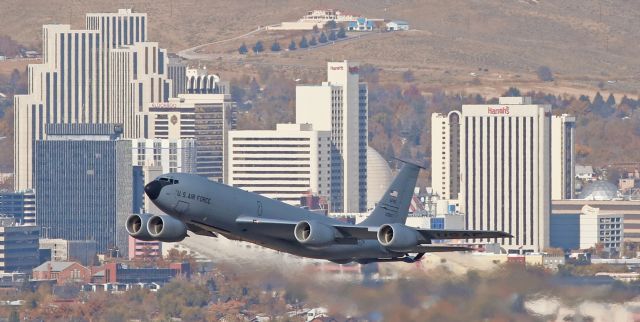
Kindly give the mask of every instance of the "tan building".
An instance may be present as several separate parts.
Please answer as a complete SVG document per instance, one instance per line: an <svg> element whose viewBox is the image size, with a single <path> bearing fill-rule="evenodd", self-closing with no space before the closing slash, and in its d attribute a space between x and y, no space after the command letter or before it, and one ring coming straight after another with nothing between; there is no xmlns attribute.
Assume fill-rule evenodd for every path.
<svg viewBox="0 0 640 322"><path fill-rule="evenodd" d="M301 124L307 123L312 124L314 129L320 131L327 131L331 132L332 164L331 209L335 212L363 212L367 210L367 157L368 135L368 90L366 84L359 81L359 65L346 61L341 62L328 62L327 67L327 81L319 85L301 85L296 87L296 123Z"/></svg>

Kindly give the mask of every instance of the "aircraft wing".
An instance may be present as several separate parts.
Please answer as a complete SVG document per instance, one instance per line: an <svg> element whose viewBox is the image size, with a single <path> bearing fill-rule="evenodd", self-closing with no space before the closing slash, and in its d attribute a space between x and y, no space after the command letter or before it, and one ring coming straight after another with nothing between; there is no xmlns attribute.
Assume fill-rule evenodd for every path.
<svg viewBox="0 0 640 322"><path fill-rule="evenodd" d="M499 231L466 230L448 230L426 229L416 229L425 239L430 240L453 239L471 239L494 238L509 238L513 236L508 233Z"/></svg>
<svg viewBox="0 0 640 322"><path fill-rule="evenodd" d="M259 228L258 233L283 239L295 240L294 233L294 227L298 222L294 221L253 217L243 216L236 219L236 223L242 226ZM461 239L502 238L506 238L513 237L509 234L501 231L456 230L418 229L415 230L424 238L424 243L428 243L432 240ZM332 225L342 236L337 240L364 239L362 240L373 239L377 239L377 227L359 226L344 224L346 225Z"/></svg>
<svg viewBox="0 0 640 322"><path fill-rule="evenodd" d="M295 240L294 231L295 225L299 223L295 221L263 218L255 217L241 216L236 219L236 223L247 228L252 227L257 228L260 234L288 240ZM334 228L342 235L337 241L340 242L340 240L347 241L361 239L376 239L376 230L370 230L371 227L348 225L330 225Z"/></svg>
<svg viewBox="0 0 640 322"><path fill-rule="evenodd" d="M410 253L425 253L444 252L467 251L472 251L475 249L468 247L464 246L446 245L431 244L427 245L419 245L407 252Z"/></svg>

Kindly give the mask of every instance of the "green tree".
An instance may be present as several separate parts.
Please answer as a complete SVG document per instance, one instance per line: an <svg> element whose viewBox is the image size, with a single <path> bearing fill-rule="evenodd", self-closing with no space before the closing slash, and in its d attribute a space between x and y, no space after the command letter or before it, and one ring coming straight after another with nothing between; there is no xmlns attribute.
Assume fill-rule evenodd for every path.
<svg viewBox="0 0 640 322"><path fill-rule="evenodd" d="M247 47L245 43L244 43L238 48L238 52L241 54L246 54L248 51Z"/></svg>
<svg viewBox="0 0 640 322"><path fill-rule="evenodd" d="M328 40L326 34L323 32L322 32L319 38L319 42L322 43L326 43Z"/></svg>
<svg viewBox="0 0 640 322"><path fill-rule="evenodd" d="M292 39L289 45L288 49L291 51L295 50L297 49L296 42Z"/></svg>
<svg viewBox="0 0 640 322"><path fill-rule="evenodd" d="M340 38L344 38L348 37L346 35L346 31L344 27L345 26L341 26L337 34L337 37Z"/></svg>
<svg viewBox="0 0 640 322"><path fill-rule="evenodd" d="M275 40L271 47L271 51L273 52L277 52L281 50L280 44L276 41Z"/></svg>
<svg viewBox="0 0 640 322"><path fill-rule="evenodd" d="M335 22L337 21L331 20L327 22L324 27L327 29L333 29L337 28L337 23Z"/></svg>
<svg viewBox="0 0 640 322"><path fill-rule="evenodd" d="M299 46L301 48L308 48L309 45L308 44L307 40L305 36L303 36L300 41Z"/></svg>
<svg viewBox="0 0 640 322"><path fill-rule="evenodd" d="M545 82L553 81L554 80L552 72L550 68L546 66L540 66L537 70L537 74L539 79Z"/></svg>
<svg viewBox="0 0 640 322"><path fill-rule="evenodd" d="M338 38L337 37L335 30L331 30L329 34L328 38L330 41L334 41Z"/></svg>
<svg viewBox="0 0 640 322"><path fill-rule="evenodd" d="M256 54L261 52L264 51L264 47L261 41L257 41L253 48L252 49L255 54L256 52Z"/></svg>
<svg viewBox="0 0 640 322"><path fill-rule="evenodd" d="M309 45L311 46L315 46L317 45L317 41L315 36L312 36L311 40L309 41Z"/></svg>

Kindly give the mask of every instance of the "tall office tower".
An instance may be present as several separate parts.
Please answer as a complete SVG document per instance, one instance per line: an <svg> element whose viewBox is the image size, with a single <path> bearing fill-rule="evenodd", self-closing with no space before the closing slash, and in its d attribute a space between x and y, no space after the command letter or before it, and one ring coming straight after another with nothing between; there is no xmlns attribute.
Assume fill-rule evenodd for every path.
<svg viewBox="0 0 640 322"><path fill-rule="evenodd" d="M43 25L43 62L39 64L31 64L28 68L28 92L24 95L16 95L14 101L15 112L14 173L16 190L23 190L33 187L33 155L34 141L46 138L45 124L100 123L110 122L113 117L124 118L123 114L129 111L113 112L114 98L135 101L124 92L112 94L114 90L111 69L123 66L112 66L111 50L141 42L145 42L147 37L146 14L132 13L131 10L121 9L116 13L86 14L86 30L72 30L69 25Z"/></svg>
<svg viewBox="0 0 640 322"><path fill-rule="evenodd" d="M175 55L169 55L169 59L167 68L168 70L168 77L172 82L172 92L171 97L176 97L180 94L186 93L187 83L187 65L185 61L181 58Z"/></svg>
<svg viewBox="0 0 640 322"><path fill-rule="evenodd" d="M47 140L36 141L35 160L36 206L38 210L38 224L49 238L60 238L68 240L96 240L99 253L117 247L121 255L127 255L127 234L124 228L124 224L133 207L133 173L131 155L131 141L120 139L123 131L121 125L107 124L51 124L47 126Z"/></svg>
<svg viewBox="0 0 640 322"><path fill-rule="evenodd" d="M431 127L432 134L431 136L432 150L431 167L432 187L441 199L450 200L457 200L460 192L460 112L453 111L445 115L437 113L432 114Z"/></svg>
<svg viewBox="0 0 640 322"><path fill-rule="evenodd" d="M551 191L553 200L570 199L574 199L575 189L574 183L575 173L575 132L576 118L566 114L551 116Z"/></svg>
<svg viewBox="0 0 640 322"><path fill-rule="evenodd" d="M36 201L35 192L32 190L24 190L26 191L4 192L0 191L0 215L7 215L15 218L17 223L29 225L35 225L36 219Z"/></svg>
<svg viewBox="0 0 640 322"><path fill-rule="evenodd" d="M447 183L448 177L455 177L456 162L458 144L450 141L459 136L459 152L460 186L458 196L461 211L465 214L465 225L467 229L482 230L501 230L513 234L513 238L496 240L506 248L540 251L549 245L549 224L551 189L550 177L551 173L550 105L533 105L530 98L514 97L502 97L496 105L462 105L462 112L452 112L447 115L432 115L432 142L436 143L432 154L432 165L434 188L438 193L449 194L454 192L455 179ZM459 121L459 133L453 127Z"/></svg>
<svg viewBox="0 0 640 322"><path fill-rule="evenodd" d="M359 68L356 63L344 62L328 62L327 82L317 85L296 86L296 123L301 124L306 123L313 124L314 130L331 132L332 155L331 180L331 195L330 206L332 212L363 212L367 210L367 175L368 113L368 93L367 84L359 82Z"/></svg>
<svg viewBox="0 0 640 322"><path fill-rule="evenodd" d="M230 131L228 140L229 170L229 184L242 189L253 192L294 205L299 205L301 197L310 194L324 196L330 196L331 176L330 172L331 162L331 135L329 131L316 131L311 124L278 124L276 130L258 130Z"/></svg>

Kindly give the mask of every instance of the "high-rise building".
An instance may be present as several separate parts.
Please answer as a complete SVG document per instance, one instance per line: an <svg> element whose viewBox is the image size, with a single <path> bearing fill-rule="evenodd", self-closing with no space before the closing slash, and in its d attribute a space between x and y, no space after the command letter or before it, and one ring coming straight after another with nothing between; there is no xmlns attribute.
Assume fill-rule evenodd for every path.
<svg viewBox="0 0 640 322"><path fill-rule="evenodd" d="M25 191L7 192L0 191L0 215L6 215L15 218L17 223L35 225L36 219L36 209L35 192L32 190L23 190Z"/></svg>
<svg viewBox="0 0 640 322"><path fill-rule="evenodd" d="M441 199L450 200L454 200L458 199L460 191L460 111L452 111L446 115L436 113L432 114L431 127L432 134L431 137L432 150L431 167L432 167L431 176L432 187L434 191Z"/></svg>
<svg viewBox="0 0 640 322"><path fill-rule="evenodd" d="M0 273L17 272L29 272L39 264L39 252L38 248L39 228L33 225L19 225L13 217L0 217Z"/></svg>
<svg viewBox="0 0 640 322"><path fill-rule="evenodd" d="M126 62L132 67L138 63L141 67L150 61L155 65L161 64L161 50L149 52L147 56L125 61L120 58L125 55L123 47L145 42L147 37L146 13L133 13L127 9L122 9L115 13L86 14L86 30L74 30L68 25L43 25L43 62L39 64L31 64L28 68L28 90L26 95L16 95L14 99L15 113L14 170L15 190L33 189L33 157L34 141L46 138L45 128L46 124L99 123L113 122L113 118L124 120L128 127L133 122L125 117L131 117L131 111L125 109L124 102L128 104L138 103L133 94L137 89L120 82L123 74L133 74L130 69L121 69ZM121 54L110 55L116 48ZM151 99L151 95L146 93L145 99ZM127 128L127 132L135 130Z"/></svg>
<svg viewBox="0 0 640 322"><path fill-rule="evenodd" d="M175 55L170 55L168 65L168 77L172 82L172 93L171 97L176 97L180 94L187 93L187 65L185 61L181 58Z"/></svg>
<svg viewBox="0 0 640 322"><path fill-rule="evenodd" d="M331 196L330 205L333 212L363 212L367 210L367 175L368 113L368 92L367 85L359 81L359 68L357 63L343 62L328 62L327 82L318 85L304 85L296 87L296 123L301 124L306 123L313 124L314 129L318 131L330 131L332 148L331 187Z"/></svg>
<svg viewBox="0 0 640 322"><path fill-rule="evenodd" d="M228 184L294 205L300 205L300 197L310 195L329 196L331 191L331 137L329 131L316 131L311 124L278 124L276 130L258 130L230 131L228 144L229 166Z"/></svg>
<svg viewBox="0 0 640 322"><path fill-rule="evenodd" d="M61 239L53 239L41 238L39 241L39 249L47 249L51 250L51 261L77 261L84 265L97 265L96 259L97 251L97 246L96 241L90 240L76 240L72 241Z"/></svg>
<svg viewBox="0 0 640 322"><path fill-rule="evenodd" d="M551 191L553 200L572 199L575 197L575 187L574 183L575 177L575 132L576 118L566 114L556 115L551 117Z"/></svg>
<svg viewBox="0 0 640 322"><path fill-rule="evenodd" d="M35 158L36 207L39 209L37 223L48 238L61 238L67 240L93 240L97 242L98 253L117 248L121 255L126 255L128 244L124 224L133 207L133 178L131 141L120 139L123 131L121 125L107 124L51 124L47 126L47 140L36 141Z"/></svg>
<svg viewBox="0 0 640 322"><path fill-rule="evenodd" d="M457 191L461 211L465 214L465 228L477 230L499 230L511 233L514 238L496 240L508 249L519 248L536 251L542 250L549 245L549 223L551 192L551 155L550 106L532 104L529 97L501 97L498 104L474 105L462 105L462 112L452 112L447 115L433 115L432 120L432 142L434 146L432 158L433 189L446 199L454 197ZM455 179L459 172L460 180Z"/></svg>

